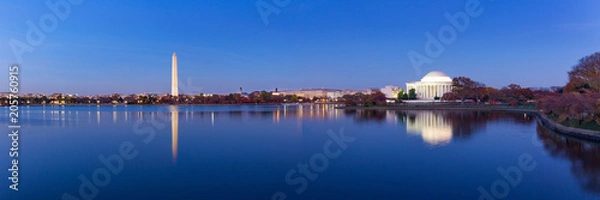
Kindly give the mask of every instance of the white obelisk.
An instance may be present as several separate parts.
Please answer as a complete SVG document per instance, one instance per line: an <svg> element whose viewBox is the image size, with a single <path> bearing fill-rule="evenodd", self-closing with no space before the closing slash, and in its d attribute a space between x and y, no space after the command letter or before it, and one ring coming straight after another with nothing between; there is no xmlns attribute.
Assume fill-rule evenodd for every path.
<svg viewBox="0 0 600 200"><path fill-rule="evenodd" d="M179 95L178 90L178 74L177 61L177 57L175 51L172 56L172 85L171 92L172 96L177 96Z"/></svg>

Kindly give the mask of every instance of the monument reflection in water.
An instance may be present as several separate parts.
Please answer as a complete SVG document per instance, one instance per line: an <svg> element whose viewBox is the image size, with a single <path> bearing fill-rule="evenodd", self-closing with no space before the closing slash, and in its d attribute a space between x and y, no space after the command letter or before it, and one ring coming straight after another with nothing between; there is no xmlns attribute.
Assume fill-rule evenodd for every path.
<svg viewBox="0 0 600 200"><path fill-rule="evenodd" d="M178 146L179 118L179 112L177 107L175 106L171 106L170 109L171 119L171 123L172 129L171 127L172 146L172 150L173 162L176 163L177 161Z"/></svg>
<svg viewBox="0 0 600 200"><path fill-rule="evenodd" d="M408 118L406 126L407 133L418 135L420 135L425 142L432 145L443 145L447 144L451 141L452 137L452 124L440 113L436 113L432 111L408 111L407 114L413 117Z"/></svg>
<svg viewBox="0 0 600 200"><path fill-rule="evenodd" d="M300 199L314 199L334 195L340 199L383 199L416 198L438 199L477 198L477 185L488 186L501 177L495 169L499 166L509 166L522 153L531 153L539 164L537 169L524 175L521 185L511 189L510 197L520 199L543 197L571 197L578 199L600 196L600 144L567 137L554 133L539 125L535 116L519 113L475 111L416 111L348 110L334 109L335 105L263 105L259 106L71 106L23 107L21 115L27 135L23 135L23 140L32 143L26 150L35 152L23 158L29 162L25 169L33 175L23 177L23 182L40 193L18 193L24 197L8 199L51 199L65 192L77 192L79 174L88 175L103 165L96 160L99 154L110 154L122 141L133 141L140 153L136 159L126 162L123 172L114 178L113 185L102 189L102 198L115 199L121 196L168 199L175 196L190 199L205 197L212 199L239 199L269 196L277 190L292 191L298 186L285 183L286 173L297 166L297 162L306 162L316 152L322 151L323 145L328 138L326 130L344 127L347 135L357 138L337 160L330 160L329 168L320 174L325 178L314 181ZM148 144L144 144L141 137L132 130L133 124L144 121L144 128L156 127L156 138ZM421 188L434 184L437 192L424 194ZM49 164L53 162L49 157L69 166L69 170ZM69 187L49 183L48 179L70 183ZM116 185L138 185L124 192ZM161 185L165 179L179 183L167 186ZM183 193L169 193L180 188L186 189ZM332 188L340 188L344 193L332 192ZM34 177L50 176L42 181ZM63 146L64 141L78 141ZM228 192L222 189L236 189L236 192ZM542 145L533 146L532 141Z"/></svg>

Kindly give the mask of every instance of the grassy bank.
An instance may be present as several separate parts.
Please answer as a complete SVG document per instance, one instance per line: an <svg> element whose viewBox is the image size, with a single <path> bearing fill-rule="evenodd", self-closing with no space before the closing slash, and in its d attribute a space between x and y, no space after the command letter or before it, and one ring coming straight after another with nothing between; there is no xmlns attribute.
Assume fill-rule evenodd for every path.
<svg viewBox="0 0 600 200"><path fill-rule="evenodd" d="M600 131L600 126L597 125L594 121L588 122L584 122L580 124L578 120L572 120L568 121L565 121L561 123L560 124L564 126L582 129L592 130L596 131ZM558 116L554 115L547 115L547 117L557 123L559 123L558 120Z"/></svg>

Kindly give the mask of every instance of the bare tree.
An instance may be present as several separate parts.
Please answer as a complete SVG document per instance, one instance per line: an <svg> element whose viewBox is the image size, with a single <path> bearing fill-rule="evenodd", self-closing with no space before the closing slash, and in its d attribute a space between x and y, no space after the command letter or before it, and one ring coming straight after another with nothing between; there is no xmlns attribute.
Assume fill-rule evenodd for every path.
<svg viewBox="0 0 600 200"><path fill-rule="evenodd" d="M580 92L584 92L589 89L592 92L600 92L600 51L595 53L581 59L578 64L574 66L572 70L568 72L569 76L569 83L564 87L567 92L575 91Z"/></svg>

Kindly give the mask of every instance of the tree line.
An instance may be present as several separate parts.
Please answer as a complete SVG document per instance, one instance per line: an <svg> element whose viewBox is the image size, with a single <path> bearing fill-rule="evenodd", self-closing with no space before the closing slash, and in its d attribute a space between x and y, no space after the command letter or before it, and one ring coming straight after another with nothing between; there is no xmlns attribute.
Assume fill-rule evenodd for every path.
<svg viewBox="0 0 600 200"><path fill-rule="evenodd" d="M578 125L587 124L600 125L600 51L583 58L568 72L569 80L565 86L555 87L548 89L538 89L524 88L516 84L510 84L499 89L489 87L482 83L463 76L452 79L452 90L441 97L441 101L477 104L483 103L495 105L504 104L513 106L526 105L532 105L548 116L563 124L573 124ZM202 94L192 95L182 94L178 96L150 94L135 95L121 95L117 94L107 95L85 96L67 95L56 93L50 96L42 95L23 95L19 97L19 104L240 104L285 103L336 102L352 106L371 106L388 104L388 100L382 92L376 91L369 93L357 93L349 95L345 95L341 98L331 99L324 97L318 97L308 98L295 95L275 95L271 92L263 91L256 91L244 96L238 92L225 95L208 95ZM400 104L403 100L416 99L417 96L414 89L410 89L408 92L400 91L395 101ZM4 105L8 104L8 96L0 97L0 103Z"/></svg>
<svg viewBox="0 0 600 200"><path fill-rule="evenodd" d="M545 114L563 124L579 126L585 125L594 126L599 130L600 122L600 52L596 52L579 60L578 64L573 67L571 71L568 72L569 80L565 86L539 96L537 99L537 108L541 110Z"/></svg>
<svg viewBox="0 0 600 200"><path fill-rule="evenodd" d="M600 124L600 51L578 60L580 61L568 72L569 80L566 85L547 89L539 89L533 90L529 88L523 88L516 84L511 84L500 89L485 86L485 84L472 80L466 77L457 77L453 79L453 89L449 92L443 95L442 100L479 103L498 104L509 104L513 106L530 104L534 106L539 110L548 116L565 125L576 126L586 125L598 127Z"/></svg>
<svg viewBox="0 0 600 200"><path fill-rule="evenodd" d="M181 94L177 96L152 94L139 94L123 95L117 94L88 96L66 95L60 93L56 93L49 96L43 95L21 95L19 98L19 103L25 105L50 104L143 104L141 105L150 104L261 104L284 103L305 103L316 102L323 98L307 98L295 95L273 95L272 92L262 91L256 91L247 95L243 95L239 93L232 93L225 95L211 94L209 95L201 93L195 95ZM0 102L4 105L8 104L8 96L0 97Z"/></svg>

